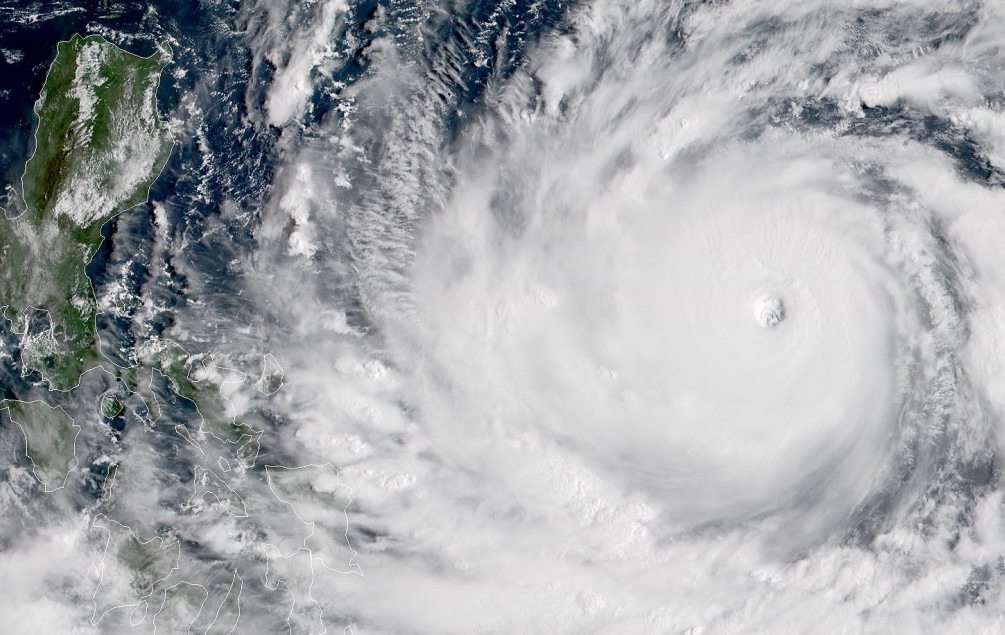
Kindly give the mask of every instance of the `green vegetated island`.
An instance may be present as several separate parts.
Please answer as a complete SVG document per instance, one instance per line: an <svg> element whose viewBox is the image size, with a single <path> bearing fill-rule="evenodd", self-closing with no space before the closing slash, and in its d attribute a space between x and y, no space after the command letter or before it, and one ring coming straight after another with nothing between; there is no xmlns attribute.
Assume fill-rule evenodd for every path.
<svg viewBox="0 0 1005 635"><path fill-rule="evenodd" d="M38 120L35 151L28 161L22 181L25 210L18 218L8 221L0 237L0 299L16 331L22 334L22 361L26 368L40 372L53 388L64 390L74 386L82 372L100 362L94 323L96 307L92 286L83 269L101 243L100 227L117 212L146 201L150 185L165 164L173 144L157 113L156 94L161 72L171 58L171 51L165 44L147 59L129 53L96 36L74 38L60 43L35 107Z"/></svg>
<svg viewBox="0 0 1005 635"><path fill-rule="evenodd" d="M26 165L22 183L25 210L17 217L0 219L0 305L20 341L20 359L25 375L36 371L52 390L71 390L84 372L99 366L118 377L129 391L140 394L151 420L157 420L159 412L150 379L157 370L177 394L196 403L211 434L243 448L242 457L257 455L257 431L228 419L226 406L213 382L190 379L194 358L178 345L166 340L148 341L130 352L133 364L127 368L113 364L100 353L96 325L97 303L85 267L101 244L100 227L114 215L147 200L150 187L167 162L174 142L157 112L157 94L161 73L173 57L166 41L149 57L136 56L97 36L76 36L59 43L34 111L37 115L36 148ZM51 416L32 416L39 408L11 408L28 440L28 454L36 464L67 465L74 457L54 457L51 453L73 447L62 441L45 444L45 457L33 449L31 439L49 438L32 428L51 426Z"/></svg>

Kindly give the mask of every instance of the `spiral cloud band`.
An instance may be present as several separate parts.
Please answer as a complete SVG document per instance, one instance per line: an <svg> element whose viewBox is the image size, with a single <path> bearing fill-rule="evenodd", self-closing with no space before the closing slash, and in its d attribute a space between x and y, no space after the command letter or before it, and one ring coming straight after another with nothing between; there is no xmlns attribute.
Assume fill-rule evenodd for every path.
<svg viewBox="0 0 1005 635"><path fill-rule="evenodd" d="M492 81L481 109L464 111L459 135L414 120L437 121L439 99L390 66L357 100L398 81L413 112L386 139L374 189L345 211L355 266L365 273L362 302L381 334L379 379L369 372L368 391L410 404L399 424L414 457L405 495L363 485L356 521L372 523L406 554L373 553L366 585L351 590L352 603L380 608L364 618L392 631L407 623L418 632L935 632L994 629L999 622L1002 539L997 437L1001 412L1001 257L994 245L1003 200L997 166L1002 140L999 12L992 5L909 3L597 3L578 5L564 34L546 38L510 76ZM347 470L357 485L378 464L387 470L394 460L378 451ZM425 160L444 167L416 179L415 166ZM320 426L305 426L305 435L327 438Z"/></svg>
<svg viewBox="0 0 1005 635"><path fill-rule="evenodd" d="M464 395L472 394L471 419L452 419L453 434L481 434L476 423L494 416L506 422L506 429L538 430L561 445L575 446L615 477L640 481L674 520L689 520L755 511L797 496L808 478L845 487L841 474L854 480L875 471L895 421L902 392L897 376L898 325L911 298L896 297L895 267L886 261L884 229L877 209L827 189L826 181L839 167L806 155L809 148L787 148L787 158L713 155L680 178L656 168L640 183L634 165L621 177L626 182L583 202L582 165L557 178L573 192L552 188L539 210L520 197L511 209L493 215L492 204L468 195L433 223L427 240L430 257L420 250L420 298L428 303L426 324L436 338L429 347ZM527 167L529 157L519 156L513 162ZM851 487L860 496L868 481ZM449 369L464 369L454 380ZM569 208L557 221L554 211Z"/></svg>

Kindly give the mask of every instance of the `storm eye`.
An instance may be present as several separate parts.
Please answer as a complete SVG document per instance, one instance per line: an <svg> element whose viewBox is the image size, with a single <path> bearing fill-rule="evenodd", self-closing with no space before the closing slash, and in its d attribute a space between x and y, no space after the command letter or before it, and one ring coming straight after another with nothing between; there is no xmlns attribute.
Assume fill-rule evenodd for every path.
<svg viewBox="0 0 1005 635"><path fill-rule="evenodd" d="M755 316L761 326L765 328L771 328L776 326L782 322L786 317L784 304L781 298L770 296L764 296L755 303Z"/></svg>

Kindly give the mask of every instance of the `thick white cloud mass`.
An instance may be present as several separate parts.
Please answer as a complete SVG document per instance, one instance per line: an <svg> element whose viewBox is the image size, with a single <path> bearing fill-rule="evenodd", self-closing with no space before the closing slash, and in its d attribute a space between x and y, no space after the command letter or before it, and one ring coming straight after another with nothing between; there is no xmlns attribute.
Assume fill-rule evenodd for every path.
<svg viewBox="0 0 1005 635"><path fill-rule="evenodd" d="M353 126L294 152L274 198L280 216L310 163L313 235L346 235L327 252L341 264L304 263L300 269L353 280L367 325L347 328L340 305L300 287L265 287L262 303L287 310L290 402L297 438L318 458L337 462L355 493L349 521L369 536L356 547L366 578L317 578L315 589L339 598L359 632L652 632L998 632L1002 627L1002 502L998 474L1004 257L997 248L1003 203L997 163L1002 140L1001 12L993 4L912 2L772 3L586 2L570 10L567 30L534 45L512 77L491 79L480 107L464 113L456 134L440 125L442 93L389 46L380 50L371 75L353 89ZM260 272L279 268L299 247L262 232Z"/></svg>

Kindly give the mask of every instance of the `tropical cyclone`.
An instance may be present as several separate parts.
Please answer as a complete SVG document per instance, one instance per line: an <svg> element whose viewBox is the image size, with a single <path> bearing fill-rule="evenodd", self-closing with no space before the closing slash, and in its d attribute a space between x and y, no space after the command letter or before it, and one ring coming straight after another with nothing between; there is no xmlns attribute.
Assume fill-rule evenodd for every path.
<svg viewBox="0 0 1005 635"><path fill-rule="evenodd" d="M99 36L76 36L59 44L35 109L38 119L35 153L27 163L22 181L25 210L15 219L6 221L0 235L0 301L7 305L6 315L22 335L22 355L26 368L42 373L53 388L66 389L75 384L81 372L99 362L94 324L95 295L83 268L102 240L100 227L117 212L146 201L149 188L167 161L173 142L157 114L156 93L162 69L171 61L171 49L163 42L152 56L145 58L126 52Z"/></svg>

